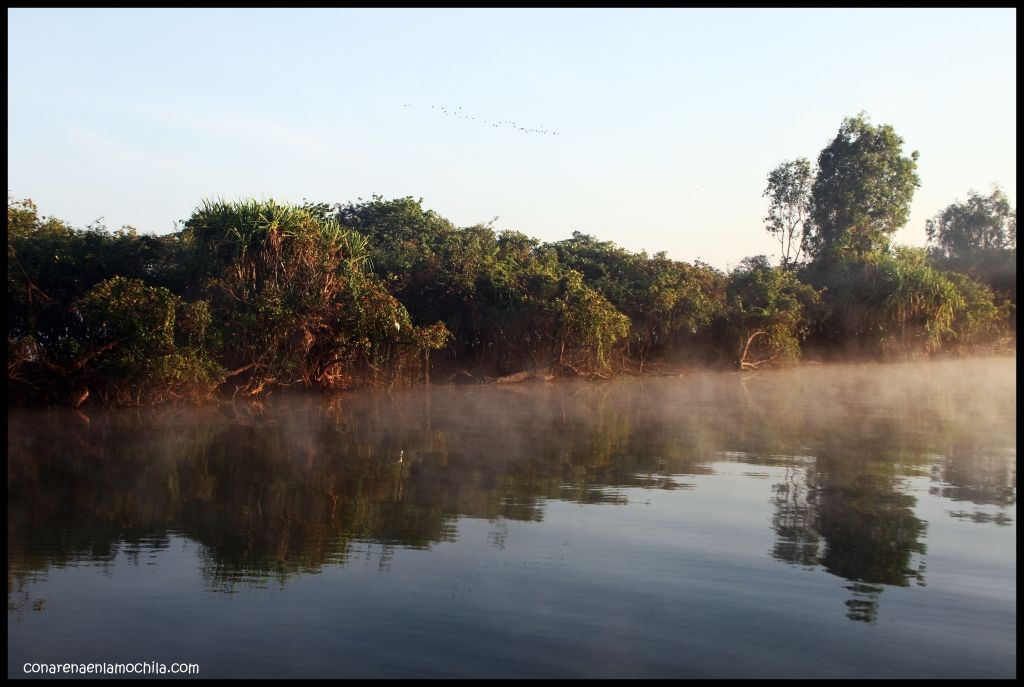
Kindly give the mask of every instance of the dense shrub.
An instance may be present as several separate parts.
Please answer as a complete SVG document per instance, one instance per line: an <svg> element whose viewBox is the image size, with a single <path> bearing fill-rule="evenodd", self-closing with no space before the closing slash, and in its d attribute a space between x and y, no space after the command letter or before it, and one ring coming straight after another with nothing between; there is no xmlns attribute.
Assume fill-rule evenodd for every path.
<svg viewBox="0 0 1024 687"><path fill-rule="evenodd" d="M721 363L746 369L798 361L805 349L886 357L979 350L1012 336L1013 301L968 275L941 269L937 254L882 243L872 251L836 251L804 265L772 266L765 257L749 258L727 275L707 265L634 252L577 232L566 241L544 244L518 231L495 231L488 223L460 228L410 198L375 199L350 205L306 204L300 207L269 201L205 202L174 235L157 237L95 225L79 230L39 213L30 200L8 202L8 395L13 401L79 404L88 397L111 403L136 404L207 397L214 392L257 395L288 387L333 389L358 385L391 385L443 378L529 377L556 375L606 376L617 371L642 371L648 359Z"/></svg>

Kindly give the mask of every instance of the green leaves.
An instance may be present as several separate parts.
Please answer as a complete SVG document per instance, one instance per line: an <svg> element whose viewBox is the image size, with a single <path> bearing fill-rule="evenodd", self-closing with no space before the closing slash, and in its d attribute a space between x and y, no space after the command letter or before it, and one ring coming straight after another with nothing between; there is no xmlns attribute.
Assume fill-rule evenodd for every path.
<svg viewBox="0 0 1024 687"><path fill-rule="evenodd" d="M665 351L671 347L682 345L688 336L697 334L717 316L723 304L724 279L720 273L705 265L693 265L668 259L663 253L652 257L644 253L631 253L610 242L602 242L576 231L572 238L553 244L560 261L583 275L586 282L602 294L617 309L630 319L629 352L642 364L653 350Z"/></svg>
<svg viewBox="0 0 1024 687"><path fill-rule="evenodd" d="M257 395L282 386L337 388L360 383L387 384L430 378L432 350L436 366L488 375L567 373L602 376L657 356L739 362L742 368L797 359L811 334L819 345L840 349L852 343L875 355L972 347L1002 337L1011 321L1015 272L981 260L1015 253L1015 218L1001 191L951 206L929 225L930 236L943 250L888 249L888 236L904 219L916 180L914 155L903 157L892 127L872 127L862 117L849 120L820 158L817 179L805 159L781 164L769 176L767 229L781 240L782 265L774 268L765 257L748 258L728 276L709 266L630 251L576 231L568 240L546 244L517 231L495 231L489 223L459 228L411 198L294 206L268 200L204 201L178 234L160 237L93 226L81 231L39 214L30 200L8 203L8 380L20 392L58 402L85 386L104 402L137 404L206 396L219 385L226 392ZM965 275L945 273L934 265L952 265L965 251L976 256L968 273L985 273L1001 294ZM801 235L815 260L800 264Z"/></svg>
<svg viewBox="0 0 1024 687"><path fill-rule="evenodd" d="M808 332L807 310L818 302L820 295L810 286L799 281L793 271L780 267L772 267L765 256L744 259L739 267L730 274L726 291L727 305L725 316L736 358L741 367L748 366L756 367L767 362L797 360L800 356L800 344Z"/></svg>
<svg viewBox="0 0 1024 687"><path fill-rule="evenodd" d="M763 195L769 198L769 213L764 219L767 231L779 241L781 258L783 266L792 266L799 263L807 243L807 237L812 233L812 226L810 222L811 206L811 191L814 177L809 160L805 158L799 158L793 161L782 163L769 173L767 186Z"/></svg>
<svg viewBox="0 0 1024 687"><path fill-rule="evenodd" d="M889 253L878 252L864 259L845 258L831 264L817 279L824 289L829 315L824 325L836 340L849 344L858 343L866 350L879 355L910 355L935 352L950 347L967 347L991 341L999 335L1006 312L995 303L991 290L965 276L938 270L929 265L925 251L919 248L900 247Z"/></svg>
<svg viewBox="0 0 1024 687"><path fill-rule="evenodd" d="M557 302L562 324L562 338L558 345L583 351L587 368L603 371L608 369L608 355L613 345L628 335L630 327L630 319L620 312L599 293L585 284L579 272L571 271L563 278L564 292Z"/></svg>
<svg viewBox="0 0 1024 687"><path fill-rule="evenodd" d="M807 236L807 249L816 260L827 260L847 254L863 256L873 251L887 248L890 236L907 222L913 193L920 183L916 170L918 156L916 152L907 157L902 154L903 141L889 125L871 126L865 113L844 121L836 137L819 155L817 173L811 191L811 217L813 226Z"/></svg>
<svg viewBox="0 0 1024 687"><path fill-rule="evenodd" d="M965 203L955 202L926 223L926 230L929 241L937 245L949 258L965 260L988 251L1014 249L1016 244L1016 228L1015 215L1004 192L996 186L988 197L971 190Z"/></svg>
<svg viewBox="0 0 1024 687"><path fill-rule="evenodd" d="M78 361L68 365L69 370L79 366L85 370L84 379L106 397L115 398L131 392L137 401L157 402L177 393L209 393L223 371L207 354L203 340L210 318L208 305L204 302L187 304L165 288L147 286L142 281L118 276L101 282L76 303L73 309L80 321L82 332L78 339Z"/></svg>

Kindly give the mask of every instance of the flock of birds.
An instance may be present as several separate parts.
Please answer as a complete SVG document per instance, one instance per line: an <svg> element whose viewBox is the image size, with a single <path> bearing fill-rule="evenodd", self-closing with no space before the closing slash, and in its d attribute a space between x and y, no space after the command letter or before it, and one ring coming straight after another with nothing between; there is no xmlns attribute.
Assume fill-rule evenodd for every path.
<svg viewBox="0 0 1024 687"><path fill-rule="evenodd" d="M514 121L508 120L492 121L474 116L463 112L461 106L458 106L454 109L450 109L445 106L431 104L430 108L440 112L446 116L478 122L497 128L511 128L521 133L530 134L560 136L559 132L541 128L525 127ZM405 103L402 108L412 107L414 103Z"/></svg>

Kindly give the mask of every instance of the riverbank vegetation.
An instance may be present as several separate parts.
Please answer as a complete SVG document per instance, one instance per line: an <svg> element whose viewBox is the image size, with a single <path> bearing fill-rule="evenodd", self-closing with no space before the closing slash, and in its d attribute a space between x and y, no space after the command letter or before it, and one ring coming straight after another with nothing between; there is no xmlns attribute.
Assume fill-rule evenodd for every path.
<svg viewBox="0 0 1024 687"><path fill-rule="evenodd" d="M813 166L805 157L783 163L768 174L766 229L780 241L780 264L754 255L727 273L706 264L631 251L580 232L553 244L487 225L458 227L412 198L292 206L271 201L206 202L172 235L141 234L128 226L114 232L99 224L79 229L40 213L32 201L8 198L8 400L17 403L148 405L172 400L198 400L224 394L254 397L287 388L334 389L445 381L506 381L563 376L605 377L648 370L653 362L752 369L800 360L854 355L883 360L1015 346L1015 214L1001 190L953 203L927 224L928 249L891 245L891 236L907 222L913 192L919 185L916 153L904 154L902 139L887 125L874 126L863 114L846 120Z"/></svg>

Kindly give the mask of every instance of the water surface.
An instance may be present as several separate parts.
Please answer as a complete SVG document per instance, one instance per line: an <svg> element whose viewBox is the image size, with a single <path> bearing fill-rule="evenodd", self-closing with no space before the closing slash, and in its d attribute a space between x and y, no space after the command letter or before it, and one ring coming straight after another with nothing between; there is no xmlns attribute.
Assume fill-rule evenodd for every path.
<svg viewBox="0 0 1024 687"><path fill-rule="evenodd" d="M1014 677L1016 673L1016 545L1015 360L988 360L838 367L815 366L749 375L726 373L592 383L446 388L267 400L262 407L246 405L111 411L10 411L8 422L8 675L21 676L24 662L198 662L201 676L422 677Z"/></svg>

